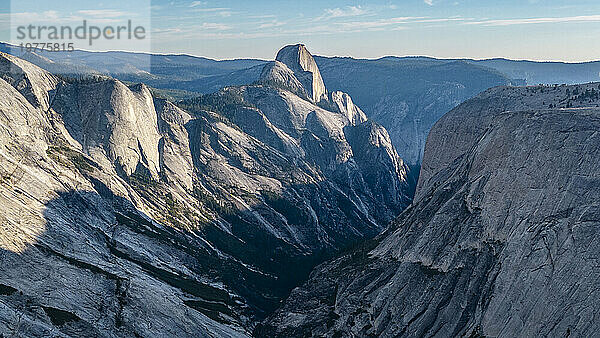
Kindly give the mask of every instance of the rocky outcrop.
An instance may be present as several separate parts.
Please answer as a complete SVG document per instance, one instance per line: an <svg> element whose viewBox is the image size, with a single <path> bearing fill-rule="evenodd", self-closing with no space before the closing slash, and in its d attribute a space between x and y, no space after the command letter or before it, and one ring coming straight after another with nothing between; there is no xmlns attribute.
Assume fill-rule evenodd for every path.
<svg viewBox="0 0 600 338"><path fill-rule="evenodd" d="M369 118L381 124L387 129L398 152L406 163L418 169L421 163L427 135L432 126L446 113L468 99L491 87L514 83L507 76L490 68L479 66L472 63L452 60L443 60L421 57L386 57L374 60L333 57L313 56L326 88L329 93L327 99L320 100L318 105L328 110L338 111L338 106L332 102L332 92L341 91L352 97L353 103L361 108ZM253 68L182 83L170 83L175 88L198 91L204 93L211 93L227 86L251 83L259 80L262 65Z"/></svg>
<svg viewBox="0 0 600 338"><path fill-rule="evenodd" d="M65 126L69 133L79 144L82 150L106 168L114 168L126 176L138 171L156 178L160 171L158 145L161 137L157 127L157 116L150 91L145 85L138 85L130 88L119 81L109 78L102 78L65 83L57 95L52 107L63 120Z"/></svg>
<svg viewBox="0 0 600 338"><path fill-rule="evenodd" d="M597 323L590 319L598 315L598 309L590 305L600 302L597 280L600 276L597 270L598 237L600 185L598 150L600 146L599 84L575 86L498 88L485 92L448 113L435 125L428 138L421 177L414 202L393 224L388 231L373 241L317 268L305 285L294 290L283 306L255 333L267 336L589 336L598 331Z"/></svg>
<svg viewBox="0 0 600 338"><path fill-rule="evenodd" d="M10 61L0 71L8 81L0 79L0 246L0 335L47 336L246 336L315 266L336 251L377 234L409 203L405 193L406 168L396 154L383 127L356 120L358 110L344 102L347 111L329 111L273 82L230 88L175 105L165 100L154 99L145 85L129 86L107 77L57 78L25 61L16 61L22 74L13 79ZM369 156L377 156L381 164L369 163ZM289 77L285 81L296 76L277 63Z"/></svg>
<svg viewBox="0 0 600 338"><path fill-rule="evenodd" d="M0 139L2 143L0 156L0 334L22 336L162 336L169 335L192 336L216 334L226 336L246 336L249 332L244 327L243 299L235 295L223 283L200 276L198 266L217 256L203 241L148 218L144 211L155 210L165 201L158 193L151 204L136 192L130 178L118 176L112 168L104 168L90 156L77 149L66 137L63 121L51 105L47 111L42 104L34 106L26 95L30 93L44 93L43 88L36 88L36 73L57 81L57 96L68 94L67 84L51 77L30 64L20 61L22 76L32 87L22 95L18 81L11 84L0 79ZM96 87L131 95L118 84L99 81ZM117 102L123 98L117 96L104 96L109 102L111 97ZM130 94L143 96L141 87ZM110 107L109 103L102 102L102 107ZM107 93L98 90L99 97Z"/></svg>
<svg viewBox="0 0 600 338"><path fill-rule="evenodd" d="M335 91L331 93L331 102L336 105L336 110L343 114L347 117L349 122L353 125L357 125L367 120L367 117L363 111L357 106L353 102L351 97L346 93L339 91Z"/></svg>
<svg viewBox="0 0 600 338"><path fill-rule="evenodd" d="M281 152L300 169L305 172L290 181L286 179L282 181L276 173L286 169L272 170L267 176L275 177L283 183L290 184L316 182L320 185L325 182L332 183L353 206L357 207L361 219L368 220L369 227L375 229L381 224L386 224L408 201L406 194L408 187L406 181L407 169L389 141L386 131L380 126L371 122L360 128L355 126L344 113L328 111L282 88L263 85L250 85L252 86L230 87L202 99L206 102L213 102L229 100L240 102L229 107L223 114L239 128L243 133L229 133L230 137L239 134L241 145L250 142L247 135ZM263 164L250 165L258 156L244 155L248 160L242 163L244 169L262 173L258 168ZM378 172L370 170L380 164L379 168L387 172L390 181L369 180ZM378 164L368 165L370 152L379 152L382 161ZM355 137L350 141L350 135L359 135L364 128L382 137ZM376 195L389 188L396 191L399 195L383 193L387 198L379 199ZM252 149L254 145L245 145L244 148ZM304 176L299 182L294 180ZM312 244L302 243L303 247ZM275 156L267 161L273 162ZM319 204L318 210L324 206ZM330 243L331 238L324 241Z"/></svg>
<svg viewBox="0 0 600 338"><path fill-rule="evenodd" d="M277 54L276 60L284 64L293 71L296 78L302 83L310 98L313 102L317 103L327 98L327 93L318 67L312 56L303 44L284 46Z"/></svg>
<svg viewBox="0 0 600 338"><path fill-rule="evenodd" d="M406 180L408 174L406 166L398 155L392 143L388 133L382 126L372 121L366 121L359 125L346 127L345 131L347 140L351 147L356 162L364 176L365 182L376 195L379 202L375 204L371 213L375 214L382 213L377 219L385 219L388 217L394 217L394 213L379 207L394 201L398 204L402 204L407 195ZM403 177L404 181L398 180L397 177Z"/></svg>
<svg viewBox="0 0 600 338"><path fill-rule="evenodd" d="M38 67L16 57L0 52L0 75L2 79L10 84L22 94L29 102L33 106L44 110L48 110L52 100L57 85L59 81L56 77Z"/></svg>
<svg viewBox="0 0 600 338"><path fill-rule="evenodd" d="M265 85L273 87L278 87L289 91L301 97L306 98L312 97L312 94L309 95L302 83L300 83L290 68L283 63L278 61L275 61L264 66L258 82Z"/></svg>
<svg viewBox="0 0 600 338"><path fill-rule="evenodd" d="M491 87L512 83L506 76L494 70L460 61L443 60L421 57L386 57L374 60L356 59L345 57L325 57L315 56L318 65L326 86L331 91L340 90L350 95L355 103L365 112L368 118L381 124L388 130L393 143L399 154L407 164L418 167L421 163L427 135L435 123L446 113L468 99Z"/></svg>
<svg viewBox="0 0 600 338"><path fill-rule="evenodd" d="M189 190L193 190L194 178L194 165L190 149L190 137L185 125L194 118L188 113L182 110L172 103L165 100L156 100L155 104L158 117L158 128L162 138L159 143L158 148L158 152L160 156L160 170L164 175L165 178L171 179L173 183L182 185L183 189Z"/></svg>

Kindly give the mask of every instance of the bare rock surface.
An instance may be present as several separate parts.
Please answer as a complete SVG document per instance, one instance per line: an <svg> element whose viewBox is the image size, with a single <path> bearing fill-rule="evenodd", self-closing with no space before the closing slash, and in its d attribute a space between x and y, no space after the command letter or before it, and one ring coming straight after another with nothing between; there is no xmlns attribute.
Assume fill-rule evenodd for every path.
<svg viewBox="0 0 600 338"><path fill-rule="evenodd" d="M276 57L276 60L283 63L293 71L296 77L303 85L309 94L310 99L314 102L317 103L327 98L327 93L318 66L310 53L303 44L284 46L278 53Z"/></svg>
<svg viewBox="0 0 600 338"><path fill-rule="evenodd" d="M208 255L205 242L181 235L178 231L153 220L145 214L154 208L132 188L128 178L117 175L114 169L105 169L93 158L70 144L63 133L67 130L52 105L47 110L40 104L33 106L26 94L43 92L36 81L29 80L30 90L22 94L18 82L0 81L0 90L3 94L0 103L0 206L0 334L10 336L107 336L248 336L243 313L228 309L239 308L243 301L219 281L201 275L203 269L192 271L202 255ZM34 79L38 76L58 85L56 91L64 90L66 84L28 63L19 60L23 78ZM126 95L138 95L126 88L117 89ZM111 83L108 92L112 93L119 84ZM12 74L12 67L2 69L3 74ZM214 306L229 310L214 312ZM98 85L105 89L106 83L101 80Z"/></svg>
<svg viewBox="0 0 600 338"><path fill-rule="evenodd" d="M296 77L291 69L285 64L279 61L275 61L264 66L259 79L259 83L275 87L279 87L287 90L301 97L306 98L312 97L312 94L309 94L304 86Z"/></svg>
<svg viewBox="0 0 600 338"><path fill-rule="evenodd" d="M156 178L160 170L158 146L160 137L157 125L157 116L150 91L145 85L138 85L130 88L117 80L106 78L96 80L86 81L70 84L64 84L57 93L52 108L61 117L68 132L80 145L81 149L107 168L115 166L120 170L129 175L142 168Z"/></svg>
<svg viewBox="0 0 600 338"><path fill-rule="evenodd" d="M337 110L343 114L347 117L351 124L356 125L366 121L367 117L363 111L353 102L351 97L346 93L339 91L335 91L331 93L331 101L337 106Z"/></svg>
<svg viewBox="0 0 600 338"><path fill-rule="evenodd" d="M342 98L342 109L332 111L316 105L315 101L272 83L225 88L217 93L177 104L153 98L146 85L127 85L108 77L59 78L23 60L3 56L0 72L0 248L0 335L143 337L249 336L257 322L271 312L308 273L312 267L343 248L376 235L407 206L407 168L396 153L383 126L363 120L350 98ZM301 52L305 72L316 76L305 52ZM277 62L287 82L297 76Z"/></svg>
<svg viewBox="0 0 600 338"><path fill-rule="evenodd" d="M596 84L574 86L530 87L501 87L492 89L461 105L443 117L433 128L428 138L421 177L414 202L385 233L336 259L317 267L306 284L294 290L283 306L256 331L257 336L437 336L442 337L465 336L593 336L597 334L600 297L598 262L600 178L598 174L600 141L600 86Z"/></svg>
<svg viewBox="0 0 600 338"><path fill-rule="evenodd" d="M0 52L0 66L2 69L2 78L16 89L35 107L47 110L51 103L56 87L59 82L57 78L44 70L14 56Z"/></svg>
<svg viewBox="0 0 600 338"><path fill-rule="evenodd" d="M385 57L378 59L356 59L345 57L328 57L314 56L318 65L326 86L331 91L340 90L349 94L352 98L355 104L359 105L369 118L381 124L387 129L400 156L411 166L421 164L426 138L433 125L446 113L468 99L491 87L510 84L510 80L502 74L492 69L454 60L441 60L424 57Z"/></svg>

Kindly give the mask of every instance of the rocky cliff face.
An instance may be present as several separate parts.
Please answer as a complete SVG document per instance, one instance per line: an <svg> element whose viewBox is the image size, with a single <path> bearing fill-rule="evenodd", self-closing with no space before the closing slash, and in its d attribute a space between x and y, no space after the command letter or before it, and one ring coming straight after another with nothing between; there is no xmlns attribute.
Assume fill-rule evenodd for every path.
<svg viewBox="0 0 600 338"><path fill-rule="evenodd" d="M65 84L58 91L52 107L61 117L68 132L80 145L81 149L105 167L110 168L114 166L128 176L139 170L147 171L152 177L157 178L160 171L158 145L160 137L157 126L157 116L150 92L146 86L140 85L130 88L117 80L107 78L91 81Z"/></svg>
<svg viewBox="0 0 600 338"><path fill-rule="evenodd" d="M264 66L260 76L258 82L265 85L273 87L278 87L289 91L303 98L312 98L312 92L310 95L306 86L299 81L292 70L285 64L279 61L275 61Z"/></svg>
<svg viewBox="0 0 600 338"><path fill-rule="evenodd" d="M600 88L598 84L571 86L511 88L503 87L490 90L463 104L444 116L433 128L428 138L421 177L414 202L394 223L386 233L337 259L319 266L305 285L294 290L291 297L256 333L271 336L553 336L589 336L598 331L598 309L592 305L600 302L598 260L600 177L597 173L599 168Z"/></svg>
<svg viewBox="0 0 600 338"><path fill-rule="evenodd" d="M359 107L354 104L350 95L340 91L335 91L331 93L331 100L337 109L336 110L345 115L348 119L353 125L361 124L363 122L367 121L367 117L363 111Z"/></svg>
<svg viewBox="0 0 600 338"><path fill-rule="evenodd" d="M493 86L512 84L572 84L599 81L598 62L574 63L516 61L501 59L479 60L445 60L422 57L386 57L374 60L313 56L324 83L330 91L340 90L349 93L370 118L384 126L388 131L400 155L410 165L420 165L428 131L441 116L464 101ZM141 56L135 53L115 52L98 53L79 51L68 53L53 52L23 53L19 47L12 48L0 42L0 50L16 55L54 73L102 73L116 76L120 79L132 82L143 82L155 88L179 89L204 93L212 93L228 86L249 84L259 79L265 61L244 59L217 61L198 57L167 55L152 55L151 77L146 70L137 69Z"/></svg>
<svg viewBox="0 0 600 338"><path fill-rule="evenodd" d="M327 97L327 93L318 67L312 56L303 44L285 46L277 53L276 60L288 66L294 73L296 77L303 85L309 94L310 99L316 104Z"/></svg>
<svg viewBox="0 0 600 338"><path fill-rule="evenodd" d="M473 63L453 60L443 60L421 57L411 57L405 58L389 57L373 60L314 56L315 60L324 83L329 92L326 99L319 100L319 105L331 110L337 110L336 104L332 104L334 91L342 91L351 96L354 103L362 109L369 118L383 125L388 131L397 150L406 163L412 166L417 166L421 163L427 135L432 126L447 112L466 100L493 86L512 84L512 80L505 75L493 69L477 65ZM245 84L259 80L263 65L193 81L168 84L173 88L192 90L210 94L226 86ZM312 88L307 85L301 85L305 88ZM288 47L296 51L293 45Z"/></svg>
<svg viewBox="0 0 600 338"><path fill-rule="evenodd" d="M81 79L58 78L27 62L2 54L0 114L0 319L0 333L30 336L66 335L87 336L249 336L255 322L271 311L308 272L313 266L341 248L377 234L407 205L406 168L381 126L362 119L359 109L344 97L339 110L329 111L285 88L271 83L234 87L176 105L167 101L153 98L145 85L127 86L115 79L100 77ZM283 69L283 83L293 83L297 73L285 71L285 64L274 64Z"/></svg>
<svg viewBox="0 0 600 338"><path fill-rule="evenodd" d="M509 84L510 80L505 75L488 68L476 66L463 61L442 60L420 57L399 58L395 57L386 57L374 60L365 60L336 57L332 58L315 56L315 58L327 88L331 90L341 90L351 95L355 103L361 107L369 118L383 125L389 132L392 140L400 155L409 165L420 165L427 136L433 125L446 113L464 101L491 87Z"/></svg>
<svg viewBox="0 0 600 338"><path fill-rule="evenodd" d="M2 74L2 79L13 86L16 89L30 102L32 106L46 110L48 109L58 82L56 78L48 73L37 67L30 67L29 63L16 57L2 53L0 56L0 66L4 71Z"/></svg>
<svg viewBox="0 0 600 338"><path fill-rule="evenodd" d="M5 335L34 336L116 336L148 335L157 336L174 334L188 336L215 334L227 336L248 335L244 327L243 301L215 278L202 275L213 254L205 241L184 234L167 223L154 221L144 213L160 208L149 203L133 188L135 179L117 171L117 167L104 167L101 162L110 163L108 152L101 161L101 154L89 152L70 134L61 115L54 108L60 108L58 97L79 89L30 64L1 54L5 67L0 70L2 78L21 77L21 81L11 83L1 80L0 121L0 206L0 299L0 334ZM137 96L143 89L130 89L113 81L100 80L94 85L104 90L86 92L107 99L100 107L107 109L94 112L100 123L105 121L98 116L115 116L114 123L104 127L110 132L98 136L98 145L104 149L111 141L111 127L118 129L118 124L128 117L113 113L137 113L131 110L118 110L123 95ZM48 82L57 87L46 93L51 97L48 109L29 93L44 93ZM164 197L158 194L153 201L160 206L165 203ZM81 116L93 109L80 107ZM130 130L129 138L135 137L135 130ZM25 95L16 89L27 89ZM17 64L19 72L12 73ZM18 83L28 83L25 88ZM84 128L81 135L87 135Z"/></svg>

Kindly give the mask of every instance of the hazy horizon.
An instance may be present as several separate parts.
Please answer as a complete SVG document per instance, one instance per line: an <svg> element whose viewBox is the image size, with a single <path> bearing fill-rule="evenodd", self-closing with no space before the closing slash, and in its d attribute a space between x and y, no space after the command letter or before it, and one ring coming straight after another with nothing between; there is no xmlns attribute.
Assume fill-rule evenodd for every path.
<svg viewBox="0 0 600 338"><path fill-rule="evenodd" d="M427 58L439 60L460 61L460 60L471 61L501 60L543 63L583 64L596 62L600 62L600 58L584 61L541 60L508 58L500 56L496 57L482 58L459 57L451 58L446 58L427 55L385 55L374 57L357 57L350 55L326 55L312 52L311 47L301 42L284 44L281 47L298 44L304 44L313 56L331 58L350 58L358 60L376 60L384 58ZM236 57L234 58L218 58L201 55L197 55L188 53L166 52L157 52L153 51L147 52L142 51L120 50L97 50L75 49L78 51L94 53L120 53L147 54L169 56L169 55L186 56L209 59L220 61L241 60L245 59L250 60L258 60L267 62L275 59L276 53L279 49L276 50L271 58ZM2 43L10 45L10 42L4 41L0 41Z"/></svg>
<svg viewBox="0 0 600 338"><path fill-rule="evenodd" d="M325 3L313 0L298 2L280 2L277 7L268 1L203 1L137 0L136 4L109 0L98 4L90 0L41 3L31 0L3 4L0 8L0 19L4 24L0 30L0 40L14 42L14 25L34 21L39 24L76 23L87 17L106 24L128 19L141 20L148 26L149 44L136 48L126 44L117 45L114 41L98 43L95 50L114 50L163 54L184 54L221 60L247 58L270 60L281 46L303 42L314 55L375 59L387 56L422 56L443 59L502 59L578 63L598 60L600 45L596 42L600 29L600 4L594 1L584 0L567 1L551 0L505 1L501 4L491 1L453 0L365 1L332 1Z"/></svg>

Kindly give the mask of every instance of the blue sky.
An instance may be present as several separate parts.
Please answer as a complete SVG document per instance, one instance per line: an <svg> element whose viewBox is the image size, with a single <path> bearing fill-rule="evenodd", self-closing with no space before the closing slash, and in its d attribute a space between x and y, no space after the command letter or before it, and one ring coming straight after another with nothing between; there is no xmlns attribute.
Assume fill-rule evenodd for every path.
<svg viewBox="0 0 600 338"><path fill-rule="evenodd" d="M184 53L221 59L244 57L272 59L279 48L286 44L301 42L306 44L313 54L372 58L388 55L423 55L446 58L480 58L503 57L515 59L582 61L600 59L600 0L509 0L499 1L477 0L329 1L302 0L298 1L239 1L229 0L211 1L166 0L144 1L150 8L147 12L130 1L118 0L91 1L85 0L56 2L20 0L12 5L13 16L49 17L60 22L79 17L81 13L93 14L98 18L113 19L136 18L141 21L151 11L151 51L159 53ZM0 7L5 16L11 11Z"/></svg>

